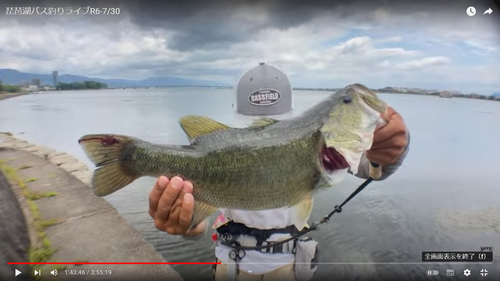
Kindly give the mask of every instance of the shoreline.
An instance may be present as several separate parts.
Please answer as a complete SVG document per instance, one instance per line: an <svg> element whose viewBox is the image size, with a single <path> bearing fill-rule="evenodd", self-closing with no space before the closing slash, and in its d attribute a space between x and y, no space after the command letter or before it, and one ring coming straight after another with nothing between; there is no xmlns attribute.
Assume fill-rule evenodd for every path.
<svg viewBox="0 0 500 281"><path fill-rule="evenodd" d="M0 93L0 101L3 100L11 98L13 98L21 96L30 94L31 93L24 92L22 93L12 93L8 94L10 93L4 94Z"/></svg>
<svg viewBox="0 0 500 281"><path fill-rule="evenodd" d="M0 170L8 179L24 214L31 246L27 255L30 262L71 262L75 263L90 262L167 262L142 235L139 231L135 228L110 204L103 198L94 195L89 185L92 173L85 164L69 154L31 143L7 133L0 133ZM23 272L21 275L39 280L85 280L85 275L78 276L65 274L66 270L110 270L111 275L100 276L100 280L143 280L183 280L178 272L168 264L146 265L78 265L70 264L65 266L37 265L31 266L29 272ZM42 276L33 276L33 269L42 270ZM59 271L57 279L48 273L54 269ZM14 267L10 265L2 265L10 267L13 272ZM7 233L12 236L19 235L15 233Z"/></svg>
<svg viewBox="0 0 500 281"><path fill-rule="evenodd" d="M384 92L374 91L375 93L380 94L408 95L427 96L445 98L456 98L477 100L496 101L500 101L500 97L496 98L488 98L491 96L486 96L480 95L476 97L460 96L453 95L451 96L441 96L437 94L430 94L411 92L412 93L394 92ZM81 89L65 90L47 91L43 91L37 92L38 94L43 93L61 92L70 91L82 91L80 90L91 91L113 90L120 89L143 89L156 88L154 87L127 87L123 88L113 88L91 89ZM22 93L0 94L0 101L11 98L32 94L34 94L30 92L24 92ZM292 90L307 91L329 91L334 92L339 89L324 89L320 88L316 89L300 88L295 88ZM160 88L177 87L202 87L200 86L166 86Z"/></svg>

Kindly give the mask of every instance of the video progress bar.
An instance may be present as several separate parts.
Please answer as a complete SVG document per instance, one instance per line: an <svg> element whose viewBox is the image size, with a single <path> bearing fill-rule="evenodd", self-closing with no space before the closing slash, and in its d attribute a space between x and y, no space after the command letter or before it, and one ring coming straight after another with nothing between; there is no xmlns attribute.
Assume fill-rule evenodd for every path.
<svg viewBox="0 0 500 281"><path fill-rule="evenodd" d="M34 265L38 264L43 265L87 265L85 264L94 265L127 265L144 264L148 265L153 264L157 264L180 265L207 265L220 264L222 263L210 262L9 262L6 264L13 265L19 265L21 264Z"/></svg>
<svg viewBox="0 0 500 281"><path fill-rule="evenodd" d="M27 264L30 265L38 264L45 265L83 265L87 264L92 265L134 265L141 264L150 265L155 264L160 265L164 264L171 265L205 265L224 264L221 262L216 263L214 262L115 262L71 262L55 262L35 263L25 262L27 263L19 262L10 262L6 264L13 265ZM491 264L494 262L318 262L315 264L330 265L418 265L423 264L427 265L434 264ZM247 265L277 264L285 265L289 263L274 262L276 263L265 262L267 263L244 263ZM310 264L308 263L294 263L297 264Z"/></svg>

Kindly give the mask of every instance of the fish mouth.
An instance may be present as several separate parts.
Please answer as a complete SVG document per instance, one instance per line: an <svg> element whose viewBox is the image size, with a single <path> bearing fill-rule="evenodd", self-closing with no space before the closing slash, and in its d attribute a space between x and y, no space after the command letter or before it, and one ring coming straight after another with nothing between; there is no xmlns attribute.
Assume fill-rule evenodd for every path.
<svg viewBox="0 0 500 281"><path fill-rule="evenodd" d="M345 169L350 167L350 166L346 160L337 150L332 147L326 147L326 145L323 145L322 150L321 148L320 160L325 171L331 173L337 170L340 170Z"/></svg>

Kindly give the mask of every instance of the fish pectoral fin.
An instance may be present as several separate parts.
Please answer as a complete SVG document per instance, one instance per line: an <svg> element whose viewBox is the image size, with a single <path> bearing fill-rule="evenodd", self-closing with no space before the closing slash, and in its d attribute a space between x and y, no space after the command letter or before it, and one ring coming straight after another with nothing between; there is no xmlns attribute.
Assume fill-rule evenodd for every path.
<svg viewBox="0 0 500 281"><path fill-rule="evenodd" d="M319 175L319 178L315 185L315 187L313 193L317 193L325 189L330 188L333 184L333 182L330 177L323 173Z"/></svg>
<svg viewBox="0 0 500 281"><path fill-rule="evenodd" d="M191 231L193 229L197 226L208 217L212 214L216 212L218 208L199 201L195 201L193 215L191 225L187 232Z"/></svg>
<svg viewBox="0 0 500 281"><path fill-rule="evenodd" d="M222 130L230 129L230 127L214 120L210 118L202 116L189 115L189 116L182 117L179 121L181 127L187 135L190 141L194 139L203 135Z"/></svg>
<svg viewBox="0 0 500 281"><path fill-rule="evenodd" d="M251 125L247 128L256 129L261 129L278 122L281 121L276 119L264 117L259 117L261 118L255 118Z"/></svg>
<svg viewBox="0 0 500 281"><path fill-rule="evenodd" d="M294 223L297 228L299 231L301 230L308 225L307 222L311 214L313 206L313 200L312 198L308 198L303 200L296 205L294 207L295 212L294 217Z"/></svg>

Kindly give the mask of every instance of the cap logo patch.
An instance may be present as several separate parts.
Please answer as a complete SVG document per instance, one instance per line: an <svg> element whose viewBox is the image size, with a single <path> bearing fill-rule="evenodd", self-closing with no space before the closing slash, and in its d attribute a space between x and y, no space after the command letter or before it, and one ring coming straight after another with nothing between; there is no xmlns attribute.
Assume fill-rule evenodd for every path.
<svg viewBox="0 0 500 281"><path fill-rule="evenodd" d="M267 106L275 104L281 99L281 95L277 90L273 89L261 89L256 91L249 95L248 99L251 104L258 106Z"/></svg>

